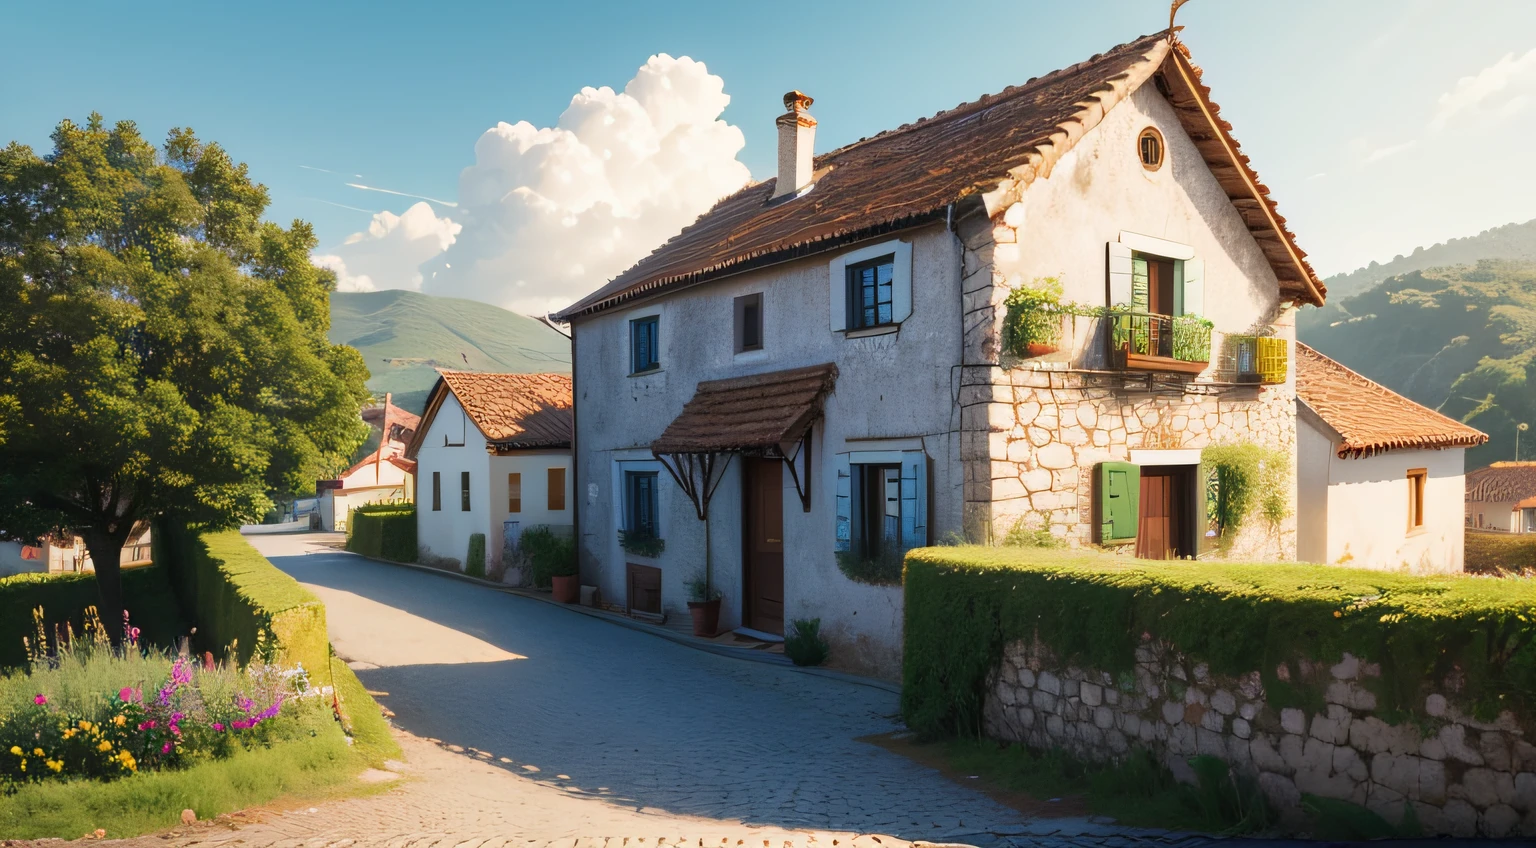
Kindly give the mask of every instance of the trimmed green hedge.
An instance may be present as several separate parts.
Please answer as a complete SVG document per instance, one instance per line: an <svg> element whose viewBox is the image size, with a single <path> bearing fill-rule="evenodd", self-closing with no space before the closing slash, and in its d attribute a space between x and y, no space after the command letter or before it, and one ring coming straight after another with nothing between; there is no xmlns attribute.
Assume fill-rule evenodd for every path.
<svg viewBox="0 0 1536 848"><path fill-rule="evenodd" d="M354 509L348 523L346 550L362 555L399 562L416 562L418 555L416 508L408 504L369 504Z"/></svg>
<svg viewBox="0 0 1536 848"><path fill-rule="evenodd" d="M54 627L69 623L77 634L81 634L86 607L100 606L100 592L93 573L70 573L60 574L25 573L0 578L0 670L26 666L26 652L22 639L31 637L34 631L32 611L40 606L44 611L44 620L51 636ZM167 569L160 565L123 569L122 576L125 603L132 625L141 629L141 640L157 647L172 647L177 639L187 633L188 625L169 583Z"/></svg>
<svg viewBox="0 0 1536 848"><path fill-rule="evenodd" d="M986 677L998 664L1004 644L1035 635L1065 663L1125 674L1133 671L1135 648L1145 635L1167 642L1220 675L1260 671L1271 704L1306 706L1322 702L1322 692L1303 682L1297 661L1337 662L1345 651L1381 665L1383 676L1373 683L1382 709L1417 715L1422 713L1425 689L1457 666L1466 680L1459 696L1485 717L1507 708L1528 719L1536 702L1536 582L1457 575L1425 577L1314 565L1142 561L1088 552L958 546L914 550L906 559L903 713L909 726L927 737L978 734ZM1290 663L1290 684L1275 675L1279 663Z"/></svg>
<svg viewBox="0 0 1536 848"><path fill-rule="evenodd" d="M1472 573L1492 574L1517 573L1536 571L1536 534L1519 534L1491 531L1479 531L1468 529L1465 535L1465 570Z"/></svg>
<svg viewBox="0 0 1536 848"><path fill-rule="evenodd" d="M262 629L270 633L277 662L302 664L316 682L330 683L330 653L324 607L317 597L274 566L234 530L201 534L168 524L155 529L155 560L165 562L183 609L194 610L197 629L194 638L195 649L225 657L232 643L237 647L234 659L244 666L258 649Z"/></svg>

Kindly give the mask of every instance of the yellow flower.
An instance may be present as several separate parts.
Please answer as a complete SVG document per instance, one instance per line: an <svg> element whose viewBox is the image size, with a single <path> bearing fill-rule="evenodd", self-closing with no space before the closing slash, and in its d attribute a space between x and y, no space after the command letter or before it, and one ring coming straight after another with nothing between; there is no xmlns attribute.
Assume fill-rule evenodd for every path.
<svg viewBox="0 0 1536 848"><path fill-rule="evenodd" d="M77 731L73 728L67 728L63 734L63 738L67 739L71 739L76 735Z"/></svg>
<svg viewBox="0 0 1536 848"><path fill-rule="evenodd" d="M34 749L34 756L44 756L44 751L39 747Z"/></svg>
<svg viewBox="0 0 1536 848"><path fill-rule="evenodd" d="M113 723L119 727L123 727L126 723L126 717L122 715L119 715L114 718Z"/></svg>
<svg viewBox="0 0 1536 848"><path fill-rule="evenodd" d="M99 751L104 752L110 750L112 746L110 741L106 740L102 740L97 747Z"/></svg>
<svg viewBox="0 0 1536 848"><path fill-rule="evenodd" d="M61 772L64 765L62 761L56 760L46 760L46 766L56 773Z"/></svg>
<svg viewBox="0 0 1536 848"><path fill-rule="evenodd" d="M79 729L82 730L89 731L91 728L91 723L85 720L81 720L78 724Z"/></svg>
<svg viewBox="0 0 1536 848"><path fill-rule="evenodd" d="M24 772L26 769L26 764L27 766L26 760L23 759L20 763L20 770Z"/></svg>
<svg viewBox="0 0 1536 848"><path fill-rule="evenodd" d="M9 752L20 757L23 753L22 749L18 746L12 746Z"/></svg>

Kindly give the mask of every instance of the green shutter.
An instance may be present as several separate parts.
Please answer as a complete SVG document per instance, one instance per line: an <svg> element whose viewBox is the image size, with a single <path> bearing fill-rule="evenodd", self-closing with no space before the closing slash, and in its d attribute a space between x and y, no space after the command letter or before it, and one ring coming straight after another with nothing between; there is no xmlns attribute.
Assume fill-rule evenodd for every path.
<svg viewBox="0 0 1536 848"><path fill-rule="evenodd" d="M1138 465L1121 462L1103 462L1098 465L1096 475L1096 495L1099 515L1100 543L1109 543L1134 540L1138 532L1140 474Z"/></svg>
<svg viewBox="0 0 1536 848"><path fill-rule="evenodd" d="M1181 262L1182 284L1180 290L1182 294L1182 310L1179 314L1205 317L1204 278L1204 261L1199 259L1191 259Z"/></svg>
<svg viewBox="0 0 1536 848"><path fill-rule="evenodd" d="M1185 314L1185 262L1181 260L1174 260L1173 264L1173 316L1181 316Z"/></svg>
<svg viewBox="0 0 1536 848"><path fill-rule="evenodd" d="M1131 280L1132 284L1131 303L1133 311L1145 313L1150 312L1150 288L1149 267L1146 259L1136 255L1132 260L1132 269Z"/></svg>

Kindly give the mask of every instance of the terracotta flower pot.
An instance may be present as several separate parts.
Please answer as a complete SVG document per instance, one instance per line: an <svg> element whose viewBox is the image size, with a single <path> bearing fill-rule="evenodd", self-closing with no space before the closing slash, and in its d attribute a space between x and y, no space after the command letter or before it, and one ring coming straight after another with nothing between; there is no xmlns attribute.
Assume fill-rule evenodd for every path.
<svg viewBox="0 0 1536 848"><path fill-rule="evenodd" d="M568 604L574 604L579 600L580 592L580 586L579 575L569 576L551 576L553 598L558 602Z"/></svg>
<svg viewBox="0 0 1536 848"><path fill-rule="evenodd" d="M693 635L701 637L714 637L718 631L721 600L718 598L701 602L689 601L688 606L692 619L693 629Z"/></svg>
<svg viewBox="0 0 1536 848"><path fill-rule="evenodd" d="M1059 349L1058 345L1046 343L1035 343L1031 342L1026 345L1027 358L1031 358L1045 355L1057 352Z"/></svg>

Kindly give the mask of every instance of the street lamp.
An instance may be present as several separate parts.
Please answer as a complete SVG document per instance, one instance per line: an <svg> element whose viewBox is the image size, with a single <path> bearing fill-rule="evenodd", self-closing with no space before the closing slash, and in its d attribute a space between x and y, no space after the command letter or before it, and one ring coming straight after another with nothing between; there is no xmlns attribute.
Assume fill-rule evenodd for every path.
<svg viewBox="0 0 1536 848"><path fill-rule="evenodd" d="M1530 426L1526 423L1519 423L1516 428L1515 455L1515 461L1519 462L1519 443L1520 433L1528 430Z"/></svg>

